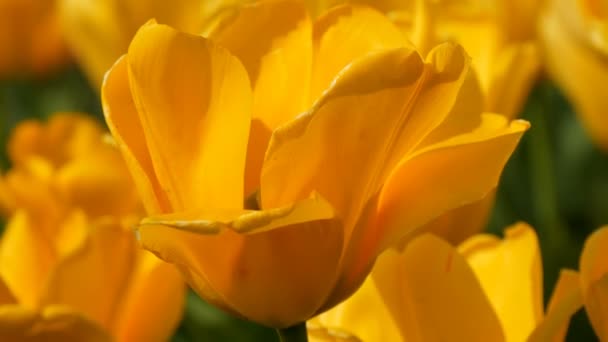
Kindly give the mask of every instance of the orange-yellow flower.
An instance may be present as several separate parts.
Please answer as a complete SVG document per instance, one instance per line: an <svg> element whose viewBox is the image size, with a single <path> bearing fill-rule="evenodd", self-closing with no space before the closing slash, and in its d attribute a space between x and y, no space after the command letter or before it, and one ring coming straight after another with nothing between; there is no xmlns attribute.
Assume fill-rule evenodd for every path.
<svg viewBox="0 0 608 342"><path fill-rule="evenodd" d="M363 282L377 255L386 247L444 212L482 198L496 186L500 172L528 124L521 121L508 122L502 115L482 113L482 99L466 53L458 45L446 44L433 49L425 60L406 44L402 32L376 10L357 6L338 7L312 22L300 2L280 0L249 5L216 27L209 39L180 32L167 26L150 23L138 30L127 52L107 74L102 91L105 117L127 161L150 216L138 227L143 246L177 266L200 296L233 313L272 327L285 327L301 322L347 298Z"/></svg>
<svg viewBox="0 0 608 342"><path fill-rule="evenodd" d="M139 27L149 20L154 18L161 23L170 25L189 33L200 33L205 29L205 25L213 18L222 14L224 10L238 3L244 3L246 0L175 0L171 1L161 0L97 0L93 1L71 0L59 0L61 19L67 40L77 59L93 86L98 89L101 85L104 74L121 55L125 53L133 36Z"/></svg>
<svg viewBox="0 0 608 342"><path fill-rule="evenodd" d="M506 237L502 241L491 235L476 235L456 248L430 234L420 236L404 246L388 250L378 258L372 274L353 296L338 306L313 320L309 331L312 341L341 341L340 336L353 336L367 342L392 341L526 341L543 319L542 268L537 238L533 230L525 224L520 223L506 229ZM570 294L572 287L568 280L560 279L548 307L548 315L552 315ZM570 315L566 317L549 332L542 341L551 341L563 339ZM342 334L331 333L340 330Z"/></svg>
<svg viewBox="0 0 608 342"><path fill-rule="evenodd" d="M544 54L545 65L551 77L555 80L574 106L576 112L581 118L584 126L598 145L605 149L608 149L608 116L606 112L608 101L603 93L603 88L608 80L608 24L607 7L603 2L590 0L570 1L550 0L544 10L539 30Z"/></svg>
<svg viewBox="0 0 608 342"><path fill-rule="evenodd" d="M588 317L594 330L600 341L608 340L608 298L608 259L605 254L608 249L608 227L602 227L589 236L584 246L580 260L579 273L569 270L562 270L562 278L567 278L571 288L568 297L561 301L560 308L549 315L535 333L534 337L529 340L533 342L547 341L546 337L569 317L584 305Z"/></svg>
<svg viewBox="0 0 608 342"><path fill-rule="evenodd" d="M0 0L0 79L24 73L44 74L55 70L69 59L60 28L57 21L56 1L24 0Z"/></svg>
<svg viewBox="0 0 608 342"><path fill-rule="evenodd" d="M131 230L124 227L139 216L140 207L127 171L116 148L103 141L104 132L92 119L76 114L56 114L45 124L35 121L25 121L17 126L9 142L8 151L13 166L0 182L0 202L9 220L0 243L0 341L164 341L170 337L181 316L184 298L184 282L174 268L139 247Z"/></svg>

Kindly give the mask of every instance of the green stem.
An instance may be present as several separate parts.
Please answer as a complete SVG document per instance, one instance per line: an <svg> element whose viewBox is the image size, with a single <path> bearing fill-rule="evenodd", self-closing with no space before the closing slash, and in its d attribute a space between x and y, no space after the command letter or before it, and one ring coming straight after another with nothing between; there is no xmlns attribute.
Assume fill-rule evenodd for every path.
<svg viewBox="0 0 608 342"><path fill-rule="evenodd" d="M537 98L530 116L532 127L529 138L530 145L529 147L531 172L530 176L531 180L533 204L535 209L536 228L539 233L544 263L544 273L547 293L558 278L559 271L563 266L568 264L571 241L568 230L559 213L558 204L557 181L551 143L551 135L548 116L554 109L547 93L547 84L541 84L540 88L536 94Z"/></svg>
<svg viewBox="0 0 608 342"><path fill-rule="evenodd" d="M307 342L308 340L307 336L306 323L301 323L287 328L281 329L276 329L280 342Z"/></svg>

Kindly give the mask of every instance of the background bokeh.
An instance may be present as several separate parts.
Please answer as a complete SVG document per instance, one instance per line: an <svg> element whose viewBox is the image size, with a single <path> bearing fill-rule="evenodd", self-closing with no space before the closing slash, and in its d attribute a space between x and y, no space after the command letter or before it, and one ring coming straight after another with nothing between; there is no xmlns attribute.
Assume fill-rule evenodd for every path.
<svg viewBox="0 0 608 342"><path fill-rule="evenodd" d="M497 200L488 228L491 233L501 234L504 227L518 221L526 221L538 230L543 256L545 301L551 292L561 268L565 267L578 269L578 258L585 238L595 229L608 222L608 156L594 146L575 116L571 107L554 84L542 78L536 84L527 102L522 116L531 122L532 128L525 135L519 147L504 172L498 191ZM0 81L0 170L4 171L10 166L6 156L6 141L12 129L19 121L29 118L44 119L54 112L63 111L87 113L103 122L100 104L95 90L91 89L80 70L73 66L68 66L61 71L43 78L24 77ZM172 341L276 341L275 331L230 317L202 301L194 293L189 293L184 318ZM583 309L573 318L568 335L568 341L592 341L596 339Z"/></svg>

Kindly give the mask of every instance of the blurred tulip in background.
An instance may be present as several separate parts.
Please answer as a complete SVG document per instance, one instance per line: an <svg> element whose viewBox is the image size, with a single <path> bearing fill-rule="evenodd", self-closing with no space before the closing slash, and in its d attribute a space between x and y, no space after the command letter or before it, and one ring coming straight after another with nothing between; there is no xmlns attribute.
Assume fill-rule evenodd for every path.
<svg viewBox="0 0 608 342"><path fill-rule="evenodd" d="M56 114L46 123L33 120L23 122L15 128L8 145L12 168L2 177L0 185L0 201L8 222L0 243L0 339L8 341L164 341L172 335L181 316L185 296L183 281L175 269L139 247L131 227L142 212L128 173L116 148L104 140L104 133L101 127L89 117L79 114Z"/></svg>
<svg viewBox="0 0 608 342"><path fill-rule="evenodd" d="M34 76L45 76L58 70L69 61L69 54L65 44L62 31L59 25L56 0L0 0L0 79L12 78L25 75Z"/></svg>

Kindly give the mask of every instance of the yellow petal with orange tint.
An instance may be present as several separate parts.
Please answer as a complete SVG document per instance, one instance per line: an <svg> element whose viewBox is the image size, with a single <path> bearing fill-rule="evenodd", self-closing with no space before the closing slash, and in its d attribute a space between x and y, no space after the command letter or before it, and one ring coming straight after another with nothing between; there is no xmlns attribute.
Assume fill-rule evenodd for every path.
<svg viewBox="0 0 608 342"><path fill-rule="evenodd" d="M252 102L252 96L247 74L241 63L225 49L202 37L185 34L166 26L149 23L141 28L133 39L127 56L130 86L157 179L172 205L174 211L203 208L241 208L243 200L244 172Z"/></svg>
<svg viewBox="0 0 608 342"><path fill-rule="evenodd" d="M608 338L608 301L608 260L606 257L606 251L608 247L608 227L602 227L587 238L580 259L580 275L582 291L586 310L594 330L601 340Z"/></svg>
<svg viewBox="0 0 608 342"><path fill-rule="evenodd" d="M478 235L464 242L460 247L460 252L464 255L474 271L499 318L508 341L524 341L540 322L543 316L542 275L542 269L540 253L537 237L533 229L524 223L520 223L506 229L504 241L488 235Z"/></svg>
<svg viewBox="0 0 608 342"><path fill-rule="evenodd" d="M349 298L335 307L308 321L318 326L327 328L325 336L332 337L331 330L342 331L357 337L362 341L401 341L402 337L399 328L400 321L396 321L397 317L392 316L371 276L369 276L358 290ZM320 335L320 331L314 335Z"/></svg>
<svg viewBox="0 0 608 342"><path fill-rule="evenodd" d="M120 302L120 295L126 288L133 268L135 248L136 247L133 234L113 222L101 222L94 225L86 221L81 223L91 225L87 241L77 250L57 264L49 280L47 290L42 301L47 305L66 305L79 311L88 318L107 330L111 327L115 318L115 311Z"/></svg>
<svg viewBox="0 0 608 342"><path fill-rule="evenodd" d="M65 164L55 175L55 185L69 206L81 208L91 217L97 217L107 215L119 216L133 213L137 208L139 200L132 185L131 177L118 150L112 146L106 145L101 145L97 148L91 150L89 155L77 159Z"/></svg>
<svg viewBox="0 0 608 342"><path fill-rule="evenodd" d="M404 340L416 342L451 341L505 341L500 322L473 271L465 259L454 247L434 236L427 234L415 239L406 246L403 252L390 249L380 256L372 274L380 293L399 325Z"/></svg>
<svg viewBox="0 0 608 342"><path fill-rule="evenodd" d="M447 241L455 245L459 244L468 238L483 231L487 225L490 214L493 207L496 195L495 192L491 192L479 201L471 203L447 212L431 222L421 229L421 231L427 231L441 237Z"/></svg>
<svg viewBox="0 0 608 342"><path fill-rule="evenodd" d="M314 48L314 63L312 81L311 101L315 101L330 85L332 81L341 70L353 61L369 53L382 50L408 46L407 38L401 32L387 17L372 8L352 5L344 5L333 9L325 13L314 24L313 40Z"/></svg>
<svg viewBox="0 0 608 342"><path fill-rule="evenodd" d="M159 213L170 209L166 194L162 191L154 170L141 123L134 102L129 83L127 57L123 55L107 73L102 88L101 97L106 121L121 151L127 165L133 177L132 178L138 190L141 199L148 213Z"/></svg>
<svg viewBox="0 0 608 342"><path fill-rule="evenodd" d="M20 304L30 308L35 308L39 306L43 289L56 258L50 238L41 231L33 218L23 210L18 210L11 218L6 227L2 240L0 250L0 273L6 285Z"/></svg>
<svg viewBox="0 0 608 342"><path fill-rule="evenodd" d="M76 341L99 342L108 342L112 341L111 337L98 326L78 313L65 307L56 306L52 307L47 307L39 312L34 311L21 306L13 305L4 305L0 307L0 340L5 341L36 342L53 342Z"/></svg>
<svg viewBox="0 0 608 342"><path fill-rule="evenodd" d="M504 46L494 59L489 70L491 79L487 91L487 108L491 111L505 115L512 120L522 112L526 100L539 74L541 62L541 56L538 48L535 43L525 43L515 44Z"/></svg>
<svg viewBox="0 0 608 342"><path fill-rule="evenodd" d="M312 324L310 320L306 322L306 326L308 341L313 342L361 342L362 340L352 334L351 333L334 328L323 327L323 326L313 323Z"/></svg>
<svg viewBox="0 0 608 342"><path fill-rule="evenodd" d="M162 261L147 251L139 251L134 272L130 281L129 287L123 293L123 297L117 311L112 330L118 341L141 341L160 342L169 340L181 319L185 302L186 288L182 277L175 267Z"/></svg>
<svg viewBox="0 0 608 342"><path fill-rule="evenodd" d="M566 335L570 319L583 305L583 301L579 278L577 272L569 270L562 270L550 300L546 315L540 323L534 330L527 340L530 342L541 342L548 341L559 342L565 340Z"/></svg>
<svg viewBox="0 0 608 342"><path fill-rule="evenodd" d="M483 198L496 187L500 174L522 135L530 125L523 121L515 121L509 124L503 116L496 114L483 114L481 126L471 132L455 136L417 152L414 156L403 159L390 176L385 184L379 199L379 217L376 225L382 230L376 233L379 240L378 248L380 249L391 244L442 214L448 211Z"/></svg>
<svg viewBox="0 0 608 342"><path fill-rule="evenodd" d="M561 21L563 17L576 19L581 13L571 12L563 13L558 8L559 6L552 5L543 17L539 26L544 50L545 65L550 75L558 84L572 103L577 113L582 119L583 125L590 133L592 138L604 149L608 149L608 121L604 111L608 106L607 96L603 96L602 88L608 81L608 68L606 64L605 56L568 29L572 26ZM570 4L574 6L576 2L559 1L550 3ZM582 88L580 84L586 84Z"/></svg>

